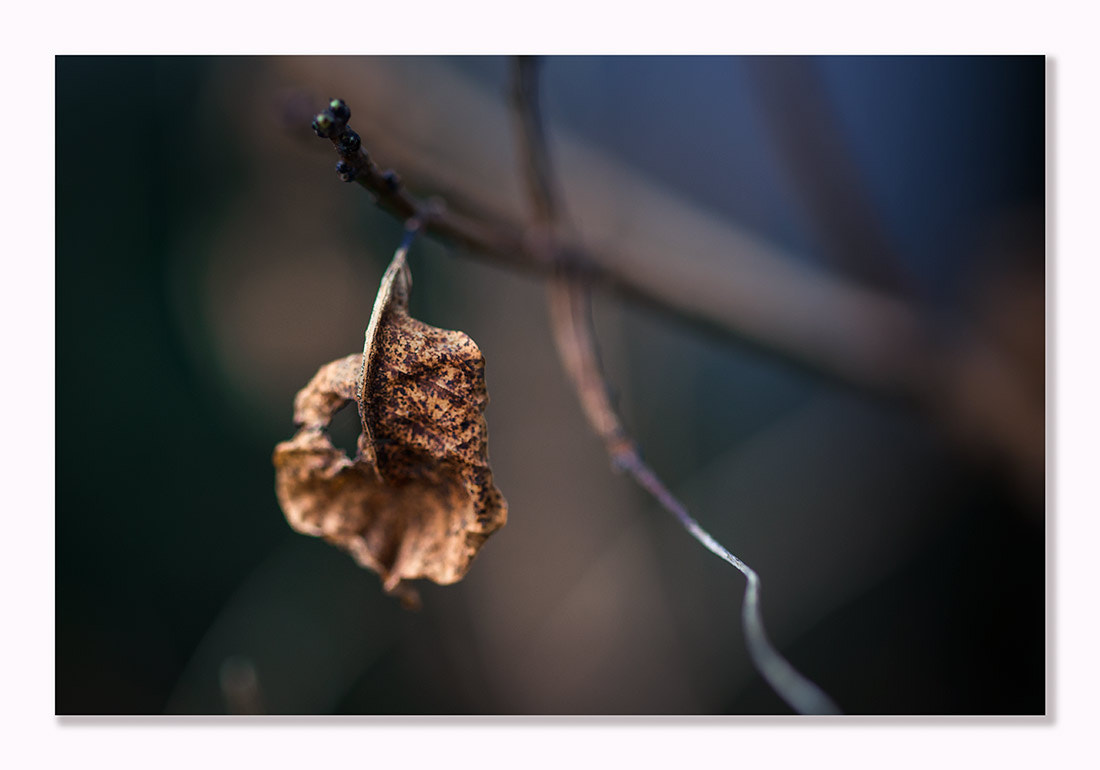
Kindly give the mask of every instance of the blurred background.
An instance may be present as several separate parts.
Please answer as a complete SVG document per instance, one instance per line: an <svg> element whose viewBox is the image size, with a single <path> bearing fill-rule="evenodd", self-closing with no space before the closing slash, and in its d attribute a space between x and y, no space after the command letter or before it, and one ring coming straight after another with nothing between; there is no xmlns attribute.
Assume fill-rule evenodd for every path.
<svg viewBox="0 0 1100 770"><path fill-rule="evenodd" d="M274 497L273 446L292 435L292 397L323 363L359 350L379 280L400 237L401 224L374 208L366 191L337 181L331 144L312 136L310 116L332 97L346 98L366 149L418 192L520 219L526 211L507 103L511 60L497 57L339 58L59 57L57 61L57 314L56 709L59 714L789 714L749 663L739 622L743 576L705 551L607 461L555 357L541 283L422 237L411 250L413 316L470 334L487 356L491 464L511 514L458 585L422 584L423 611L407 613L342 551L290 531ZM708 269L736 280L739 262L710 247L746 233L798 271L905 300L950 354L928 369L926 401L828 376L760 342L714 333L607 293L596 295L595 325L621 414L649 461L707 530L761 574L764 622L777 648L851 714L1040 714L1045 710L1044 319L1045 64L1042 57L549 57L542 62L543 111L570 212L591 243L615 244L625 256L667 237L666 264L687 270L709 254ZM338 445L353 446L357 416L346 411L333 429Z"/></svg>

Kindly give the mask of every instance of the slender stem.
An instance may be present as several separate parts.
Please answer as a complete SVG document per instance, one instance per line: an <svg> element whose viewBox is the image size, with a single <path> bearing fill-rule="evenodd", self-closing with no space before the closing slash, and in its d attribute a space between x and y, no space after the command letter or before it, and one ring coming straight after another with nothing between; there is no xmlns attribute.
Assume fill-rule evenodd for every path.
<svg viewBox="0 0 1100 770"><path fill-rule="evenodd" d="M749 654L760 673L791 708L802 714L840 714L840 708L818 686L797 671L771 644L766 634L760 608L759 589L760 579L756 572L707 533L664 485L656 475L633 450L620 457L619 461L632 477L667 509L694 538L710 551L739 570L747 579L742 608L742 627L748 644Z"/></svg>
<svg viewBox="0 0 1100 770"><path fill-rule="evenodd" d="M764 678L795 711L804 714L838 714L840 709L821 689L794 669L768 641L760 611L758 574L705 531L641 457L639 451L612 407L599 361L591 317L590 294L584 282L563 265L549 282L549 300L555 342L564 366L573 381L590 425L603 441L615 465L628 472L634 480L676 518L684 529L707 549L739 570L747 579L742 608L742 623L751 659ZM519 57L515 65L513 96L525 176L537 225L552 239L554 230L563 227L563 206L559 203L538 107L538 83L535 59Z"/></svg>
<svg viewBox="0 0 1100 770"><path fill-rule="evenodd" d="M406 221L405 226L405 233L398 247L395 252L395 258L399 255L406 255L416 237L423 230L423 222L420 218L413 217Z"/></svg>

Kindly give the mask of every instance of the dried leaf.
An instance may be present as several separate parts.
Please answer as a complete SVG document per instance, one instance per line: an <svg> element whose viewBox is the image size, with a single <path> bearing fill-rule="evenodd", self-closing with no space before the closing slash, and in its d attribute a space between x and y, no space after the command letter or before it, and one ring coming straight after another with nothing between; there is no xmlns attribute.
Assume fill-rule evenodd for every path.
<svg viewBox="0 0 1100 770"><path fill-rule="evenodd" d="M290 525L299 532L320 537L349 551L359 564L378 573L387 591L412 599L415 595L400 582L423 577L444 585L462 579L485 539L506 522L507 504L493 482L487 454L487 430L483 415L488 399L484 379L484 359L478 347L465 333L435 328L408 316L407 309L411 280L403 249L398 252L384 276L366 334L364 351L324 365L295 398L296 436L275 447L276 493ZM335 413L355 399L363 423L355 459L334 446L326 430Z"/></svg>

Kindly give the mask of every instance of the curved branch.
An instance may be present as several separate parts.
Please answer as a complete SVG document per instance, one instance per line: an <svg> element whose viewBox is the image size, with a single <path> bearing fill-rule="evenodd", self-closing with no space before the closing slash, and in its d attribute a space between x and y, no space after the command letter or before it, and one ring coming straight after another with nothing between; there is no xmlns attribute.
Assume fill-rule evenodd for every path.
<svg viewBox="0 0 1100 770"><path fill-rule="evenodd" d="M590 424L605 445L614 465L624 470L666 510L702 545L740 571L747 578L742 608L742 624L752 662L768 683L796 711L803 714L839 714L839 708L820 688L797 671L768 641L760 610L760 581L757 573L705 531L645 461L614 410L598 358L591 316L591 299L586 285L565 266L560 266L549 282L549 299L554 338L561 360L573 383ZM555 193L556 186L539 114L536 63L531 57L519 57L516 62L513 95L525 177L537 225L546 229L548 238L553 240L553 229L562 226L562 206Z"/></svg>

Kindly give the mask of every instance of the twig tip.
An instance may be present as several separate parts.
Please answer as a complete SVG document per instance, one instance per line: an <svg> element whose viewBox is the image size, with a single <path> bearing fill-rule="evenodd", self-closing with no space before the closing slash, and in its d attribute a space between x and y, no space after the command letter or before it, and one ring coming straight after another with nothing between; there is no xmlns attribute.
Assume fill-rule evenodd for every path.
<svg viewBox="0 0 1100 770"><path fill-rule="evenodd" d="M328 109L331 110L333 116L337 121L345 122L350 119L351 114L350 109L344 100L337 98L330 100Z"/></svg>
<svg viewBox="0 0 1100 770"><path fill-rule="evenodd" d="M312 123L312 127L317 136L323 138L332 138L341 136L344 132L345 126L351 115L350 110L345 102L341 99L332 99L324 110L316 114Z"/></svg>

